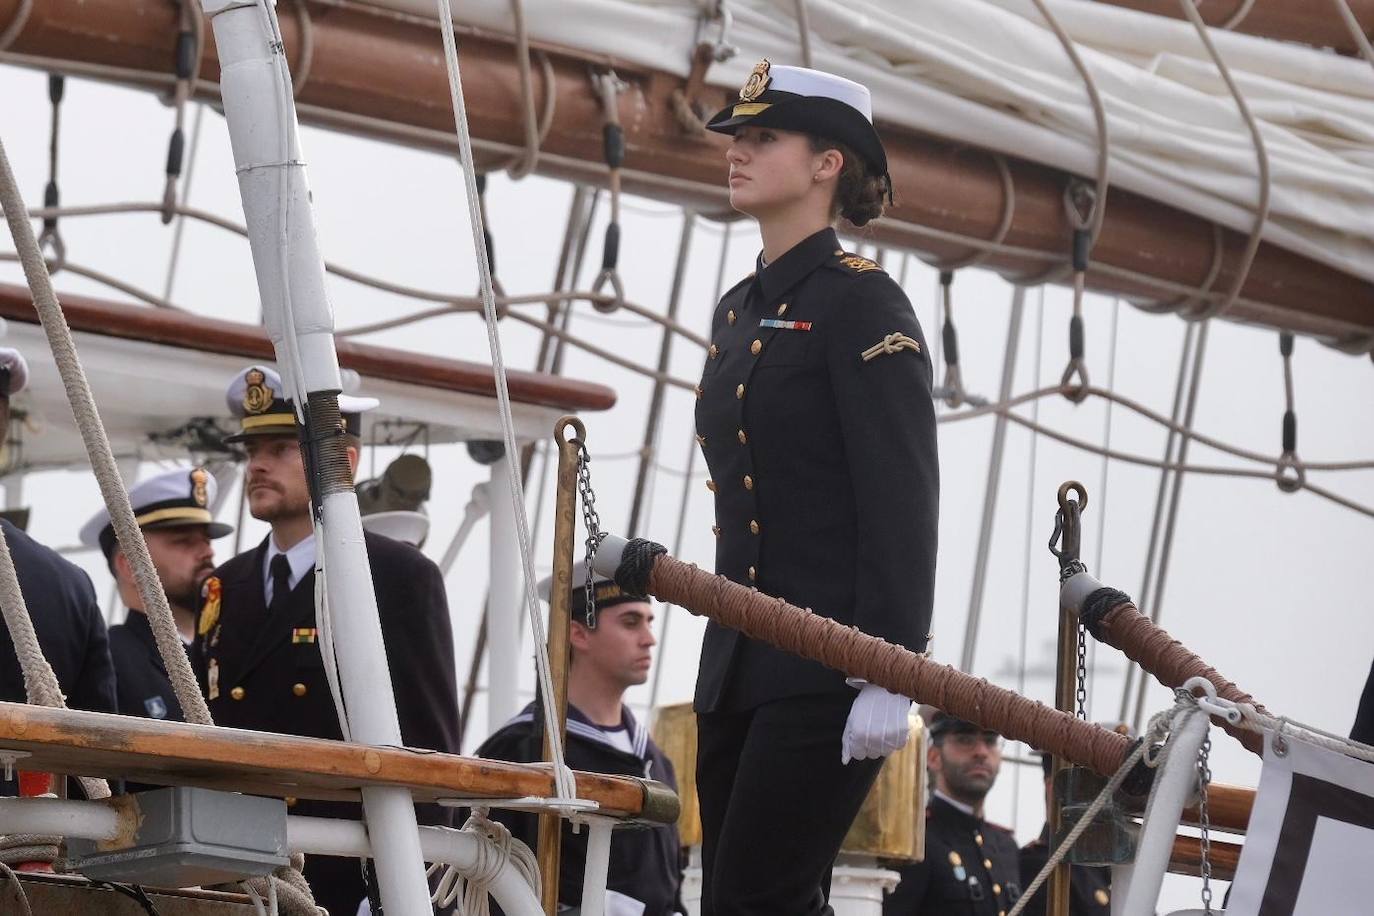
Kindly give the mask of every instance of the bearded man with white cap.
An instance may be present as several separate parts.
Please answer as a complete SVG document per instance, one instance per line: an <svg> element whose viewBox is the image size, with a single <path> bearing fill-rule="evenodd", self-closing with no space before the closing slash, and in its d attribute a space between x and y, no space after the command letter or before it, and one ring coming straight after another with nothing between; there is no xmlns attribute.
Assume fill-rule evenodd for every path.
<svg viewBox="0 0 1374 916"><path fill-rule="evenodd" d="M56 676L69 708L110 713L116 711L115 680L104 619L88 576L80 569L5 520L0 520L27 606L42 650ZM28 379L28 367L21 354L12 348L0 348L0 441L7 440L11 397L24 389ZM22 673L8 629L0 619L0 700L23 703L26 698Z"/></svg>
<svg viewBox="0 0 1374 916"><path fill-rule="evenodd" d="M257 364L238 372L228 387L225 401L242 428L225 441L242 444L248 453L244 481L250 514L271 525L271 533L259 545L223 564L203 586L193 656L217 725L338 740L342 735L324 667L315 604L316 546L310 496L299 442L295 411L276 369ZM403 740L407 746L458 753L458 703L451 627L442 575L437 566L414 547L368 531L364 533ZM366 892L357 860L317 856L308 858L305 871L318 903L333 913L353 916ZM356 469L361 440L361 414L379 405L375 399L340 395L339 401L350 464ZM287 800L293 814L358 819L362 809L352 803ZM422 821L445 824L450 818L435 806L420 806Z"/></svg>
<svg viewBox="0 0 1374 916"><path fill-rule="evenodd" d="M212 540L230 534L234 527L214 520L210 508L216 498L216 479L202 467L170 469L135 485L129 491L130 502L184 643L191 644L202 581L214 570ZM125 622L109 629L110 648L115 667L119 710L120 714L184 722L184 716L156 643L135 579L131 562L117 542L108 510L102 507L80 530L81 543L101 550L114 577L119 594L128 611Z"/></svg>

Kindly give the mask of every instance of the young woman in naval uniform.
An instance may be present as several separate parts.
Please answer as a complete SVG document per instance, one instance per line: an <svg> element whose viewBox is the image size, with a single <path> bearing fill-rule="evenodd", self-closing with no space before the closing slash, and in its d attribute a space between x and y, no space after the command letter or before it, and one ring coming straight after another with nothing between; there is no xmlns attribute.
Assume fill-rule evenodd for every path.
<svg viewBox="0 0 1374 916"><path fill-rule="evenodd" d="M929 354L907 296L877 263L844 251L832 226L841 218L857 228L880 215L892 192L886 156L872 122L870 92L860 84L824 72L768 64L759 63L735 102L711 119L708 128L732 136L727 152L731 206L757 220L763 243L756 270L727 293L716 309L696 410L697 435L709 467L715 502L718 574L919 652L926 647L932 607L938 508L938 471ZM905 745L910 701L711 624L705 636L695 700L699 729L698 785L703 828L704 914L828 914L829 872L841 842L887 755Z"/></svg>

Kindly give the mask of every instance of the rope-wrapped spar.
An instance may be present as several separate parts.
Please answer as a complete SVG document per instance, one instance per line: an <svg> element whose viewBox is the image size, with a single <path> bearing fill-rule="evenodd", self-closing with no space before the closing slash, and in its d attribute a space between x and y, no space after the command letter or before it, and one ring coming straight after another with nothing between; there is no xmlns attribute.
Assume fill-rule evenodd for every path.
<svg viewBox="0 0 1374 916"><path fill-rule="evenodd" d="M1023 741L1111 777L1133 749L1131 739L929 659L910 650L672 558L662 546L640 539L628 542L616 536L606 536L598 550L593 564L598 573L613 578L626 592L652 596L768 644L938 708L1012 740Z"/></svg>
<svg viewBox="0 0 1374 916"><path fill-rule="evenodd" d="M1061 604L1076 613L1090 634L1099 641L1117 649L1166 687L1177 688L1193 677L1202 677L1213 684L1219 697L1238 704L1252 704L1259 712L1265 712L1264 707L1138 610L1128 595L1105 586L1086 573L1079 573L1066 581L1061 589ZM1263 734L1233 726L1221 718L1213 717L1214 723L1222 727L1248 749L1257 754L1263 753Z"/></svg>

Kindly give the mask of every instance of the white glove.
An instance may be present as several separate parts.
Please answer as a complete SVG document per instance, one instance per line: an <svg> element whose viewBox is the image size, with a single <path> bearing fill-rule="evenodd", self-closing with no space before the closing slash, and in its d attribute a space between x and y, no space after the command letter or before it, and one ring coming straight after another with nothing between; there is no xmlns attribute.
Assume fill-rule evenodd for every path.
<svg viewBox="0 0 1374 916"><path fill-rule="evenodd" d="M903 748L909 739L909 714L912 700L873 684L864 683L851 707L842 737L842 763L847 764L852 760L884 757Z"/></svg>

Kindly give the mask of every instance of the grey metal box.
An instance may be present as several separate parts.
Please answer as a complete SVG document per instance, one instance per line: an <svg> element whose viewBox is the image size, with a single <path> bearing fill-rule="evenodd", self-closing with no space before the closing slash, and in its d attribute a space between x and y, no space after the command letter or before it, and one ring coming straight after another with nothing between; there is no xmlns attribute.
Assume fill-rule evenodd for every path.
<svg viewBox="0 0 1374 916"><path fill-rule="evenodd" d="M90 878L163 887L186 887L229 882L266 874L288 862L285 801L201 788L172 787L135 794L139 816L133 845L117 849L102 849L97 841L73 839L67 845L72 868Z"/></svg>

